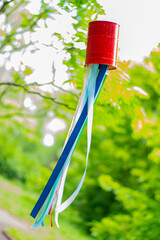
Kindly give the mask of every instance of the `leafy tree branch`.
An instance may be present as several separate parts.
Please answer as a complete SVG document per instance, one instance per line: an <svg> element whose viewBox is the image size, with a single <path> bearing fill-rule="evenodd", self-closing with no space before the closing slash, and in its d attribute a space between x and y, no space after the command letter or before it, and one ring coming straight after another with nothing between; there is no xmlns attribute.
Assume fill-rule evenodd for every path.
<svg viewBox="0 0 160 240"><path fill-rule="evenodd" d="M40 86L38 87L51 84L55 87L56 87L62 91L64 91L68 93L72 93L69 91L67 91L62 88L55 85L55 84L51 82L42 84L35 83L25 84L20 84L13 82L0 82L0 86L7 86L5 85L9 86L21 88L26 92L30 94L33 94L38 96L44 99L46 99L50 100L55 103L59 105L65 106L66 108L74 110L73 108L72 108L67 104L57 101L56 98L50 97L52 96L47 96L39 92L31 90L28 89L29 86ZM5 89L1 95L2 98L2 94L4 97L4 94L8 91L6 90ZM77 95L73 93L72 94L77 97Z"/></svg>

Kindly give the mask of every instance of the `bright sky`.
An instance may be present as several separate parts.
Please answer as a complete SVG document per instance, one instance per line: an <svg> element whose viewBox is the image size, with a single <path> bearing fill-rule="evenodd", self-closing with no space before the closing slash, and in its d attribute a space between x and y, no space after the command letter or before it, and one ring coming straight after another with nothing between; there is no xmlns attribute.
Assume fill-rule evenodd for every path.
<svg viewBox="0 0 160 240"><path fill-rule="evenodd" d="M105 19L110 21L114 21L120 24L120 39L119 46L120 50L119 52L119 56L121 60L126 60L130 59L132 60L139 61L143 60L143 56L149 56L151 50L155 47L160 43L160 0L97 0L104 8L106 12L107 17L106 15Z"/></svg>

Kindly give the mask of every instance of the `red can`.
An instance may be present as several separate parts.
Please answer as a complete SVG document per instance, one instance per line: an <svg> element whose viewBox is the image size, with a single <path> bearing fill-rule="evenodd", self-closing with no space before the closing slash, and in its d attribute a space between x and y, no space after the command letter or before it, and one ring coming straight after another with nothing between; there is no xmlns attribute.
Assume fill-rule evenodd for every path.
<svg viewBox="0 0 160 240"><path fill-rule="evenodd" d="M109 65L109 69L111 70L116 69L117 59L118 48L119 36L119 31L120 25L116 23L107 21L93 21L89 23L88 36L87 46L86 55L86 65L91 64L102 64Z"/></svg>

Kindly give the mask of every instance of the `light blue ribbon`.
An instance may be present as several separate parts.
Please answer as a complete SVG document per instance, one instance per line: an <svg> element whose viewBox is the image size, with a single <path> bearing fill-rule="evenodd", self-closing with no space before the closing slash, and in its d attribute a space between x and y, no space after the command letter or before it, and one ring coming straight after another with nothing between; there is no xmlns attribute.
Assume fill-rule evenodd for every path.
<svg viewBox="0 0 160 240"><path fill-rule="evenodd" d="M86 167L84 173L79 185L73 194L63 203L56 207L56 223L58 227L58 214L68 207L74 200L79 192L84 180L87 168L88 159L90 148L91 140L91 136L93 117L93 106L103 84L105 77L105 72L104 70L104 75L100 85L95 95L96 80L98 71L99 64L93 64L91 70L90 76L85 90L84 89L84 94L81 100L82 103L81 106L82 109L88 100L88 115L87 136L87 148ZM32 228L37 228L43 221L43 220L48 213L50 209L53 202L54 197L55 199L55 194L59 186L61 177L62 177L62 173L65 169L66 168L68 169L71 157L81 133L85 124L85 121L84 123L81 127L79 134L78 134L74 143L66 159L65 163L58 176L46 199L41 208L35 223ZM79 111L77 115L80 115ZM63 195L63 191L62 194L60 195ZM52 208L53 210L53 205Z"/></svg>

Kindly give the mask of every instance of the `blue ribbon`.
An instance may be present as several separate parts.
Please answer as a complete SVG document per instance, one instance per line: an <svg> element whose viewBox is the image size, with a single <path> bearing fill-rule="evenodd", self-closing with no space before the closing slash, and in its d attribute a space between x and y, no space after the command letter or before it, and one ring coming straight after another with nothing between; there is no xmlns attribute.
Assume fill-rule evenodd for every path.
<svg viewBox="0 0 160 240"><path fill-rule="evenodd" d="M48 213L48 211L52 212L52 210L54 207L56 201L57 195L56 197L56 192L57 192L59 196L59 192L60 190L63 195L64 182L60 184L60 181L63 179L62 176L65 177L64 174L66 175L70 162L73 152L83 129L83 125L72 147L64 165L63 168L64 173L60 173L55 184L53 186L44 203L39 212L37 218L36 216L36 221L32 228L37 228L42 222L45 217ZM67 137L67 140L64 146L64 148L74 128L88 97L88 111L90 111L91 105L90 107L91 104L93 109L95 86L98 72L99 64L93 64L90 71L90 74L86 80L87 80L87 84L85 87L83 93L82 91L82 96L78 105L78 108L75 113L73 127L71 123L71 130L69 130L69 137ZM77 195L82 185L84 180L87 167L87 162L89 153L89 149L88 148L87 155L86 166L85 171L79 185L76 190L65 202L61 204L57 202L58 203L55 210L55 221L57 226L59 227L58 220L58 215L61 211L65 209L70 205ZM90 125L89 129L87 126L88 131L91 127L92 129L92 125L89 120L91 114L93 119L93 112L92 110L92 114L87 113L88 117L88 124ZM91 130L89 135L90 135L89 139L91 139ZM88 144L91 141L87 141ZM87 71L89 70L88 68ZM60 185L62 184L63 186Z"/></svg>
<svg viewBox="0 0 160 240"><path fill-rule="evenodd" d="M81 113L81 114L72 132L60 157L55 168L52 173L42 193L34 207L31 213L31 215L34 219L36 217L38 213L45 201L53 186L54 185L55 187L55 182L57 182L57 177L60 176L61 171L65 163L69 153L72 148L77 137L82 127L86 121L88 112L88 98ZM96 86L95 93L94 97L97 98L97 94L102 86L104 81L104 77L107 69L108 69L108 66L106 65L100 65L100 68L99 73L96 80Z"/></svg>

